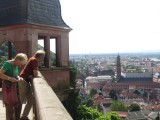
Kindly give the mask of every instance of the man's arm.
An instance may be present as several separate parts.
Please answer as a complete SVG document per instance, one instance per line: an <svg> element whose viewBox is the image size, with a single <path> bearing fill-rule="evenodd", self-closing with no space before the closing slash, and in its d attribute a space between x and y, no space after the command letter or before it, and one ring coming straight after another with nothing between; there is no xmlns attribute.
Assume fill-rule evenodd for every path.
<svg viewBox="0 0 160 120"><path fill-rule="evenodd" d="M34 77L37 77L38 75L38 70L33 70Z"/></svg>

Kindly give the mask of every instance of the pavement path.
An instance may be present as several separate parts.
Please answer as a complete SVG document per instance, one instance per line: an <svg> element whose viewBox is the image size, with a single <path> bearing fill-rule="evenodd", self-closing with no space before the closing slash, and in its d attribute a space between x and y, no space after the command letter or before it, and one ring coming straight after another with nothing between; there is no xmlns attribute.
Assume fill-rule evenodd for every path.
<svg viewBox="0 0 160 120"><path fill-rule="evenodd" d="M6 117L5 112L5 108L2 102L2 89L0 87L0 120L6 120L5 117ZM33 115L32 109L31 112L30 112L28 117L29 117L30 120L34 120ZM25 104L22 105L22 109L23 111L24 107Z"/></svg>

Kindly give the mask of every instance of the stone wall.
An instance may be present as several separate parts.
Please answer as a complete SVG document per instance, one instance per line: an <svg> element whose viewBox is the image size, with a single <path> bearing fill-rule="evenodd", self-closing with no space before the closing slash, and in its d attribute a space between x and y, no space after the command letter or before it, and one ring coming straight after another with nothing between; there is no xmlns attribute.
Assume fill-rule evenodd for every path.
<svg viewBox="0 0 160 120"><path fill-rule="evenodd" d="M67 111L58 98L52 89L48 84L43 77L39 71L38 77L39 76L38 78L34 78L33 81L33 85L35 98L34 111L36 111L36 119L39 120L73 120Z"/></svg>

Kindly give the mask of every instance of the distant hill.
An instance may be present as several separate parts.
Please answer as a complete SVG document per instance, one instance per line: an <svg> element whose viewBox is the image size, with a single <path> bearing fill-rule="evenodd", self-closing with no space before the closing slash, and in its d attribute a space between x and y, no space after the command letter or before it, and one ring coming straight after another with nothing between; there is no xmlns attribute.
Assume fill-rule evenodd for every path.
<svg viewBox="0 0 160 120"><path fill-rule="evenodd" d="M56 56L56 54L54 52L50 51L51 59L51 61L53 62L53 66L55 64ZM38 50L44 50L44 47L39 44L38 45Z"/></svg>

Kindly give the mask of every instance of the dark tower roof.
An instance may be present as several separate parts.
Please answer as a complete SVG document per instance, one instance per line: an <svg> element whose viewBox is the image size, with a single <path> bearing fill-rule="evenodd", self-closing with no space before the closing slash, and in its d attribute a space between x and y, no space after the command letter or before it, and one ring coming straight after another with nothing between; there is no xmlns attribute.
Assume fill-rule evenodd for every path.
<svg viewBox="0 0 160 120"><path fill-rule="evenodd" d="M0 0L0 26L5 26L19 24L24 24L26 23L38 25L43 25L59 27L66 28L70 28L63 20L61 16L61 6L59 0Z"/></svg>

